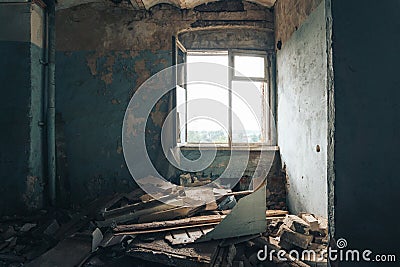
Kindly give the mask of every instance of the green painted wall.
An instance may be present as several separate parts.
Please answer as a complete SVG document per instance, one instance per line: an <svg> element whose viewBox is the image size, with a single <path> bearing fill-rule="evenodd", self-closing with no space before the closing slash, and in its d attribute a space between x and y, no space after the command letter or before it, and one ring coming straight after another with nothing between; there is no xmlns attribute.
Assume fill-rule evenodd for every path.
<svg viewBox="0 0 400 267"><path fill-rule="evenodd" d="M247 25L245 30L230 31L226 34L230 39L231 46L236 33L243 37L241 42L237 42L238 47L249 47L267 49L273 47L273 16L270 10L248 2L243 2L242 9L222 16L217 12L201 12L193 10L182 10L167 4L154 6L150 11L136 11L114 5L106 8L95 4L84 5L74 8L59 10L56 15L57 43L56 70L57 97L56 108L60 122L64 130L63 154L59 153L58 158L63 157L65 164L61 169L58 165L58 172L69 185L73 205L77 206L104 194L116 191L130 190L136 186L126 166L121 145L122 123L127 105L137 88L151 76L172 64L172 37L182 30L197 26L198 22L213 20L225 20L231 16L237 20L243 20L241 25ZM167 98L163 98L154 108L147 121L146 136L146 143L149 155L157 169L164 174L172 176L170 167L164 156L160 143L160 133L167 111ZM222 152L209 169L220 173L226 164L227 156ZM213 44L224 44L225 40L214 34ZM141 169L140 155L135 165ZM203 43L192 42L193 46ZM186 34L181 37L188 41Z"/></svg>
<svg viewBox="0 0 400 267"><path fill-rule="evenodd" d="M39 60L43 57L43 49L40 43L40 34L31 39L32 34L42 30L42 11L35 5L27 4L9 4L1 3L0 8L0 21L3 25L0 30L0 73L1 95L3 103L0 107L0 122L2 129L0 136L0 177L2 184L0 188L0 202L5 204L0 205L0 214L20 214L41 208L43 204L43 189L44 185L43 166L43 129L38 122L42 120L43 110L43 67Z"/></svg>
<svg viewBox="0 0 400 267"><path fill-rule="evenodd" d="M80 203L104 194L116 191L122 191L131 189L135 186L126 166L121 145L122 122L127 105L136 88L141 84L136 83L143 78L137 70L141 65L151 75L170 65L171 51L160 51L156 53L145 51L135 56L131 56L129 51L118 52L110 51L107 55L98 57L94 51L74 51L72 52L58 52L56 72L57 87L56 110L60 115L64 123L65 135L65 147L68 160L68 178L71 189L71 198L74 203ZM148 150L151 158L155 161L159 158L159 139L161 127L149 118L148 125ZM163 113L167 111L166 100L157 108L157 112ZM92 64L88 64L92 58L96 58Z"/></svg>

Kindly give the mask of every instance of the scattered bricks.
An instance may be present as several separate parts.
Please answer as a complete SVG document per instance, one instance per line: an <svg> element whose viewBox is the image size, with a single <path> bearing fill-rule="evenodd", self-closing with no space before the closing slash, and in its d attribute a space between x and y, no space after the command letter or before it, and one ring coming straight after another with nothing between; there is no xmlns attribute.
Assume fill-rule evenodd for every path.
<svg viewBox="0 0 400 267"><path fill-rule="evenodd" d="M297 216L295 215L286 215L286 216L283 223L290 229L298 233L308 235L310 231L310 225L306 222Z"/></svg>
<svg viewBox="0 0 400 267"><path fill-rule="evenodd" d="M309 224L311 232L312 231L318 231L319 229L319 225L318 221L313 215L305 213L306 214L301 214L301 216L300 216L305 222Z"/></svg>
<svg viewBox="0 0 400 267"><path fill-rule="evenodd" d="M327 250L327 246L325 245L323 245L315 243L310 243L308 247L309 250L312 250L318 252L325 251Z"/></svg>
<svg viewBox="0 0 400 267"><path fill-rule="evenodd" d="M321 236L328 236L328 220L324 218L319 216L315 216L318 221L319 227L318 232L322 233L321 234Z"/></svg>
<svg viewBox="0 0 400 267"><path fill-rule="evenodd" d="M301 234L297 232L295 232L289 228L284 224L281 226L280 233L281 233L279 246L280 245L282 248L282 245L287 245L287 243L292 244L296 246L301 248L306 249L313 239L313 236L309 235Z"/></svg>
<svg viewBox="0 0 400 267"><path fill-rule="evenodd" d="M318 230L320 231L310 231L310 234L314 236L315 237L319 237L317 238L321 237L321 239L325 237L327 237L327 234L326 236L325 232Z"/></svg>
<svg viewBox="0 0 400 267"><path fill-rule="evenodd" d="M278 246L283 249L287 251L293 250L296 247L293 244L289 243L288 242L284 240L281 240L278 242Z"/></svg>
<svg viewBox="0 0 400 267"><path fill-rule="evenodd" d="M314 238L313 242L319 244L328 244L328 236L323 236L325 237L319 236L314 236Z"/></svg>

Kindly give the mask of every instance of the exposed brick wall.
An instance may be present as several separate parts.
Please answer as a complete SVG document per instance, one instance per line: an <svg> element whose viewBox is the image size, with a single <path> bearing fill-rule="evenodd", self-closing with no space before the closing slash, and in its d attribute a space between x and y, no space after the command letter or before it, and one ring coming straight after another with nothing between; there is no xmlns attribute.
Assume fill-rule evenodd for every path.
<svg viewBox="0 0 400 267"><path fill-rule="evenodd" d="M276 47L284 43L289 39L293 32L297 30L311 13L323 0L278 0L275 5L274 13L275 17L275 41Z"/></svg>

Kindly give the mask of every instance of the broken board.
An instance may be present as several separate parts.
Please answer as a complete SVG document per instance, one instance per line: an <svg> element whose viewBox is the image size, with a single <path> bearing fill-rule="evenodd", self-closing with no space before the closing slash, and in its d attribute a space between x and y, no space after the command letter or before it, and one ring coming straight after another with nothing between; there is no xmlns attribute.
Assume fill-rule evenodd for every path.
<svg viewBox="0 0 400 267"><path fill-rule="evenodd" d="M193 243L198 239L204 235L205 235L211 231L214 230L214 226L201 226L203 227L198 227L191 229L185 229L172 231L164 237L170 244L175 245Z"/></svg>
<svg viewBox="0 0 400 267"><path fill-rule="evenodd" d="M158 240L157 236L154 241L144 242L140 241L140 239L135 239L130 243L130 248L127 252L127 255L130 256L153 262L157 262L165 265L172 266L197 267L209 266L212 256L219 241L213 241L205 243L197 243L187 244L186 246L178 247L173 247L160 236Z"/></svg>
<svg viewBox="0 0 400 267"><path fill-rule="evenodd" d="M207 226L207 232L202 231L204 227L200 227L191 229L181 229L174 231L172 231L165 237L172 245L192 243L196 241L200 242L205 241L213 240L252 235L264 232L266 229L266 196L265 185L260 187L257 191L240 199L236 205L228 215L216 226Z"/></svg>
<svg viewBox="0 0 400 267"><path fill-rule="evenodd" d="M232 210L215 228L215 229L198 239L198 241L206 241L216 239L223 239L233 237L237 237L256 234L264 232L266 229L266 188L264 183L257 191L240 199Z"/></svg>

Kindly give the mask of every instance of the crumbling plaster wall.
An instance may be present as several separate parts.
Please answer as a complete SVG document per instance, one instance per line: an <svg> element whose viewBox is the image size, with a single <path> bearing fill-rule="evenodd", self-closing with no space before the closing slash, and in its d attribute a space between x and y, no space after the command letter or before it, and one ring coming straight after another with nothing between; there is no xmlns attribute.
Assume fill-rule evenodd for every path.
<svg viewBox="0 0 400 267"><path fill-rule="evenodd" d="M139 11L131 10L114 5L107 8L91 4L58 11L56 15L57 45L56 77L57 91L57 99L56 108L65 132L65 146L62 150L67 162L68 177L73 203L80 204L104 193L127 190L135 186L125 164L121 144L121 132L123 118L127 104L137 88L149 77L172 64L172 37L180 31L195 30L207 27L222 29L232 25L237 31L227 31L230 36L236 37L234 44L242 48L273 49L273 14L269 9L251 3L243 2L237 10L224 9L224 5L238 4L230 1L223 2L215 2L214 7L210 4L193 10L180 10L170 5L164 4L155 6L148 11ZM149 154L158 169L168 169L160 144L160 129L167 113L168 104L167 98L163 98L155 107L148 119L146 137ZM217 44L223 42L216 34L210 43ZM212 166L220 166L222 160Z"/></svg>
<svg viewBox="0 0 400 267"><path fill-rule="evenodd" d="M43 10L34 3L0 3L0 21L2 25L0 29L0 70L1 98L3 102L0 108L0 122L2 129L0 136L0 178L1 182L0 193L0 214L21 214L42 208L43 204L43 193L45 181L43 171L44 154L43 149L43 141L44 127L39 124L43 121L43 96L44 92L43 79L44 67L40 62L43 58Z"/></svg>
<svg viewBox="0 0 400 267"><path fill-rule="evenodd" d="M324 1L305 0L301 1L278 0L275 8L276 24L277 58L278 135L278 143L280 147L282 161L286 168L288 179L288 205L292 212L296 213L304 211L313 213L327 217L327 98L327 68L325 6Z"/></svg>
<svg viewBox="0 0 400 267"><path fill-rule="evenodd" d="M299 0L295 1L289 0L278 0L275 5L274 11L276 24L274 24L275 28L275 41L277 46L279 42L282 44L289 40L294 32L297 31L304 22L315 9L320 5L323 0Z"/></svg>

